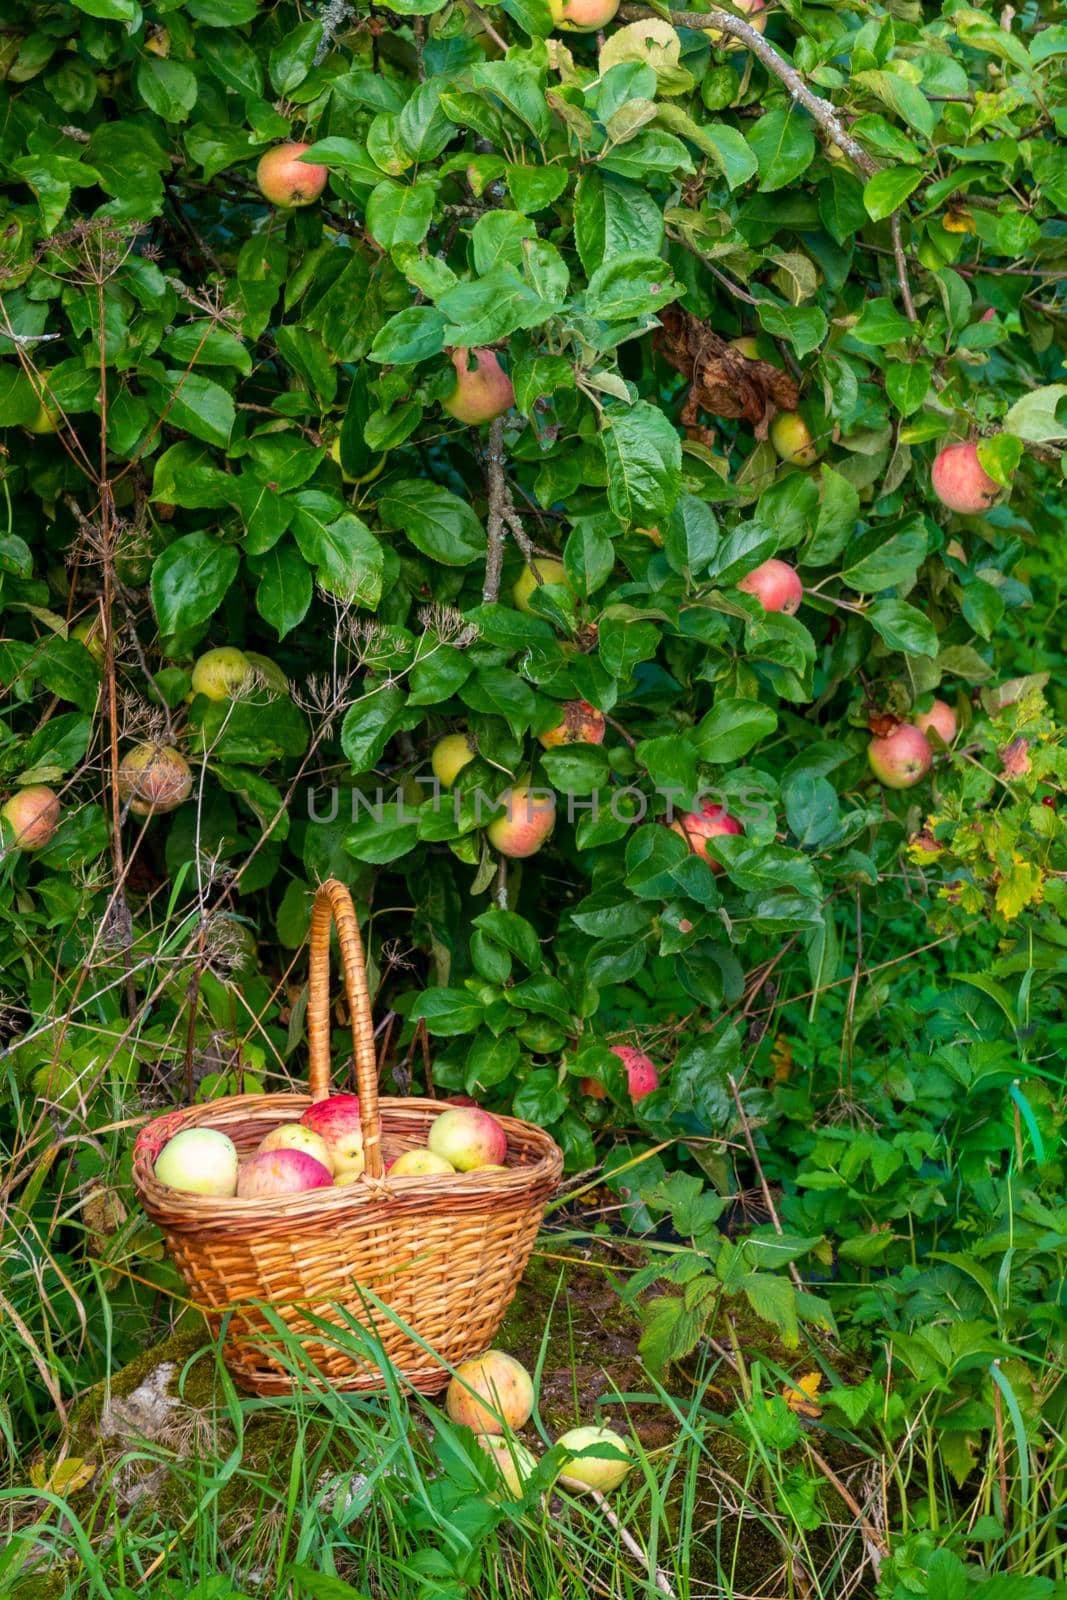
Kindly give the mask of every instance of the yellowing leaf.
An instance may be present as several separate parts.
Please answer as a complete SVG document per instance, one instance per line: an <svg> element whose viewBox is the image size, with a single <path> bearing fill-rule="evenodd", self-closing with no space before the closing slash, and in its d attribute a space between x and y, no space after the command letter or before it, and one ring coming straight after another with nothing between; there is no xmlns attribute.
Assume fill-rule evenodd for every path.
<svg viewBox="0 0 1067 1600"><path fill-rule="evenodd" d="M943 226L946 231L953 233L975 233L975 225L972 214L964 208L954 208L948 210L943 217Z"/></svg>
<svg viewBox="0 0 1067 1600"><path fill-rule="evenodd" d="M794 1063L793 1052L790 1044L780 1033L775 1039L771 1054L771 1062L773 1070L773 1082L777 1084L788 1082L791 1076Z"/></svg>
<svg viewBox="0 0 1067 1600"><path fill-rule="evenodd" d="M96 1471L96 1464L77 1457L68 1457L49 1470L43 1461L35 1463L31 1466L29 1474L31 1482L36 1488L59 1495L71 1495L88 1484Z"/></svg>
<svg viewBox="0 0 1067 1600"><path fill-rule="evenodd" d="M815 1419L822 1415L823 1408L817 1398L822 1382L822 1374L817 1371L803 1375L797 1379L795 1385L785 1385L781 1392L791 1411L800 1416Z"/></svg>
<svg viewBox="0 0 1067 1600"><path fill-rule="evenodd" d="M1039 904L1043 898L1044 875L1040 866L1016 856L1010 869L1002 875L996 893L996 909L1009 921L1017 917L1027 906Z"/></svg>

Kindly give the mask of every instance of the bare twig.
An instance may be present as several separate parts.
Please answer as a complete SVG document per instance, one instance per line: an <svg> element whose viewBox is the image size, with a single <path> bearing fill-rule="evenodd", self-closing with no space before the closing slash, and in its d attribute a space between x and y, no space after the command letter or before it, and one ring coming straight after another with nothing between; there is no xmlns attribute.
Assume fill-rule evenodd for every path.
<svg viewBox="0 0 1067 1600"><path fill-rule="evenodd" d="M616 1532L627 1549L642 1565L649 1576L654 1578L656 1588L662 1593L673 1598L674 1591L665 1573L658 1567L654 1568L646 1553L614 1512L603 1494L595 1488L589 1491L597 1506Z"/></svg>
<svg viewBox="0 0 1067 1600"><path fill-rule="evenodd" d="M909 321L914 323L918 320L912 297L907 265L901 237L901 214L899 210L892 213L891 224L891 234L898 281L905 313Z"/></svg>
<svg viewBox="0 0 1067 1600"><path fill-rule="evenodd" d="M497 417L490 425L488 449L485 456L488 482L488 541L483 596L483 602L487 604L495 603L499 597L506 531L505 522L507 490L504 472L503 417Z"/></svg>
<svg viewBox="0 0 1067 1600"><path fill-rule="evenodd" d="M811 91L798 71L750 23L731 13L716 9L706 12L671 11L670 19L673 24L701 31L713 28L738 41L768 69L785 86L794 102L806 110L828 138L841 149L864 176L869 177L879 170L878 165L847 130L833 105ZM644 6L623 5L619 14L623 21L663 20L659 14Z"/></svg>
<svg viewBox="0 0 1067 1600"><path fill-rule="evenodd" d="M492 41L505 53L508 49L508 43L496 29L486 13L472 0L464 0L465 8Z"/></svg>
<svg viewBox="0 0 1067 1600"><path fill-rule="evenodd" d="M783 1236L783 1230L753 1139L749 1122L741 1101L737 1083L732 1074L728 1074L727 1079L741 1124L744 1137L749 1153L754 1165L767 1210L771 1218L776 1234ZM803 1282L794 1262L789 1261L788 1270L795 1287L802 1290Z"/></svg>
<svg viewBox="0 0 1067 1600"><path fill-rule="evenodd" d="M877 1577L881 1562L888 1553L884 1539L865 1514L852 1494L833 1470L808 1441L808 1452L812 1460L854 1516L864 1536L868 1558Z"/></svg>

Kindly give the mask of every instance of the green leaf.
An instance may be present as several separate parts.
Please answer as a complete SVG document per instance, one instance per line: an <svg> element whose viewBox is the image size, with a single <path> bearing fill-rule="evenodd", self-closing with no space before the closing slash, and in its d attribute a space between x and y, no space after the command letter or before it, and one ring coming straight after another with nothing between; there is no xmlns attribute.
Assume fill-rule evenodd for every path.
<svg viewBox="0 0 1067 1600"><path fill-rule="evenodd" d="M343 721L341 731L341 748L356 774L368 771L377 763L398 726L405 701L403 690L395 684L387 684L368 691L350 706Z"/></svg>
<svg viewBox="0 0 1067 1600"><path fill-rule="evenodd" d="M886 393L902 416L910 416L921 406L929 389L933 363L926 360L916 360L908 363L891 363L885 370Z"/></svg>
<svg viewBox="0 0 1067 1600"><path fill-rule="evenodd" d="M563 307L563 299L546 301L512 268L499 267L477 280L460 282L440 298L439 308L450 321L443 335L445 344L466 348L496 343L518 329L538 326Z"/></svg>
<svg viewBox="0 0 1067 1600"><path fill-rule="evenodd" d="M375 865L384 865L399 859L413 850L418 842L418 812L405 806L403 800L385 802L375 797L372 809L362 809L344 836L344 846L347 852L358 860Z"/></svg>
<svg viewBox="0 0 1067 1600"><path fill-rule="evenodd" d="M842 571L842 579L853 589L863 593L871 594L912 580L928 549L928 536L923 517L917 516L900 526L876 527L854 543L849 552L849 559Z"/></svg>
<svg viewBox="0 0 1067 1600"><path fill-rule="evenodd" d="M480 1002L463 990L448 988L434 988L417 997L410 1013L411 1021L425 1020L429 1033L436 1036L455 1036L477 1031L482 1019L482 1007Z"/></svg>
<svg viewBox="0 0 1067 1600"><path fill-rule="evenodd" d="M664 237L663 212L653 197L638 184L594 168L584 171L576 187L574 214L575 241L583 265L590 276L604 262L610 262L623 252L636 251L658 256Z"/></svg>
<svg viewBox="0 0 1067 1600"><path fill-rule="evenodd" d="M156 403L161 411L166 410L168 424L186 431L204 442L223 448L228 446L235 418L233 397L217 383L195 372L168 370L163 374L164 382L162 387L146 382L146 387L157 390Z"/></svg>
<svg viewBox="0 0 1067 1600"><path fill-rule="evenodd" d="M828 330L827 320L823 312L816 307L790 307L773 305L761 300L758 309L758 315L762 328L773 336L784 338L792 344L797 354L802 356L820 347L826 338Z"/></svg>
<svg viewBox="0 0 1067 1600"><path fill-rule="evenodd" d="M872 625L889 648L911 655L936 656L939 646L937 632L929 618L916 608L905 602L897 600L879 600L865 613L867 621Z"/></svg>
<svg viewBox="0 0 1067 1600"><path fill-rule="evenodd" d="M458 567L465 566L485 555L486 535L483 526L469 503L445 488L422 479L405 479L390 483L383 492L378 507L378 513L385 527L400 531L420 552L445 566Z"/></svg>
<svg viewBox="0 0 1067 1600"><path fill-rule="evenodd" d="M863 194L864 204L869 216L876 221L886 218L899 209L923 180L923 171L909 167L900 166L885 169L876 174L866 183Z"/></svg>
<svg viewBox="0 0 1067 1600"><path fill-rule="evenodd" d="M1034 389L1010 407L1004 418L1004 429L1019 438L1036 444L1067 438L1067 384L1051 384Z"/></svg>
<svg viewBox="0 0 1067 1600"><path fill-rule="evenodd" d="M717 699L713 708L694 729L694 741L700 758L712 764L730 764L740 759L774 731L777 725L777 715L771 708L754 701L725 696Z"/></svg>
<svg viewBox="0 0 1067 1600"><path fill-rule="evenodd" d="M366 201L366 223L369 233L382 248L390 249L399 244L419 244L427 233L433 212L436 189L432 182L420 182L407 186L385 179L377 185Z"/></svg>
<svg viewBox="0 0 1067 1600"><path fill-rule="evenodd" d="M633 252L625 252L606 262L592 273L586 293L586 309L591 316L607 321L631 320L648 315L677 297L681 288L674 282L672 269L662 258Z"/></svg>
<svg viewBox="0 0 1067 1600"><path fill-rule="evenodd" d="M310 20L300 24L283 37L270 52L268 63L270 82L278 95L287 95L302 84L313 66L316 52L322 38L322 23L316 20Z"/></svg>
<svg viewBox="0 0 1067 1600"><path fill-rule="evenodd" d="M432 306L418 306L399 312L379 331L369 352L369 360L385 364L398 365L412 364L439 354L444 349L444 331L447 319L440 310Z"/></svg>
<svg viewBox="0 0 1067 1600"><path fill-rule="evenodd" d="M311 573L303 555L290 540L284 539L252 564L260 577L256 595L256 605L260 615L273 627L281 640L303 620L310 606L313 587Z"/></svg>
<svg viewBox="0 0 1067 1600"><path fill-rule="evenodd" d="M602 436L608 471L607 497L610 507L623 521L638 526L650 526L670 512L681 490L681 444L674 427L660 409L646 401L640 401L626 411L613 408L604 418Z"/></svg>
<svg viewBox="0 0 1067 1600"><path fill-rule="evenodd" d="M361 520L349 511L332 518L320 502L325 498L312 491L296 496L292 529L304 559L316 568L318 581L323 588L350 604L375 609L381 597L385 555L380 543Z"/></svg>
<svg viewBox="0 0 1067 1600"><path fill-rule="evenodd" d="M180 122L186 120L196 103L198 96L198 81L192 70L182 62L147 54L139 61L136 72L137 90L145 104L166 122Z"/></svg>
<svg viewBox="0 0 1067 1600"><path fill-rule="evenodd" d="M791 105L771 110L761 117L747 135L747 141L758 162L761 192L775 191L793 183L807 170L815 156L815 140L811 122L806 113Z"/></svg>
<svg viewBox="0 0 1067 1600"><path fill-rule="evenodd" d="M152 600L161 634L172 634L196 627L209 620L216 610L237 574L239 563L239 552L231 545L225 545L203 532L194 532L180 538L166 548L154 561L151 577Z"/></svg>

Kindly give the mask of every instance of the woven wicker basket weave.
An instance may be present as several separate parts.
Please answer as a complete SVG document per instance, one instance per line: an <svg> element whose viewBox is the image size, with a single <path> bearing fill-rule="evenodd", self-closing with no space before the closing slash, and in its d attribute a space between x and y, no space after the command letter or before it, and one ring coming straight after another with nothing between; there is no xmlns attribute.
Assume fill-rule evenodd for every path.
<svg viewBox="0 0 1067 1600"><path fill-rule="evenodd" d="M291 1093L234 1096L172 1112L147 1123L136 1141L132 1174L145 1211L161 1229L192 1299L216 1326L228 1312L224 1356L238 1384L261 1395L286 1393L293 1385L292 1363L277 1358L278 1336L264 1305L296 1336L311 1368L338 1390L372 1390L385 1385L372 1354L354 1348L351 1321L367 1326L411 1385L429 1394L444 1387L450 1375L419 1341L453 1365L488 1348L514 1294L562 1168L562 1153L543 1129L501 1116L508 1140L507 1168L441 1177L385 1177L384 1164L403 1150L422 1145L442 1105L430 1099L379 1099L370 1002L357 919L347 888L331 879L316 892L311 922L309 992L310 1096ZM218 1199L177 1191L156 1181L153 1166L165 1142L182 1129L205 1125L228 1133L243 1156L252 1152L273 1126L298 1120L309 1104L330 1095L329 933L336 920L352 1029L366 1164L364 1177L352 1185L261 1199ZM384 1303L416 1335L414 1339L374 1302ZM342 1329L335 1344L322 1322Z"/></svg>

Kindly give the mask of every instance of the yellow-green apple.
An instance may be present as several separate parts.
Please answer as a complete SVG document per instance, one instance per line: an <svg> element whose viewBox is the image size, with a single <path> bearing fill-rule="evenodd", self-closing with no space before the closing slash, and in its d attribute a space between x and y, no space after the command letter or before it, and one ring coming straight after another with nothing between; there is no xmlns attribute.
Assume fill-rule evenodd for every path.
<svg viewBox="0 0 1067 1600"><path fill-rule="evenodd" d="M331 441L328 452L331 458L341 471L342 479L345 484L353 485L359 480L344 469L341 458L341 439L339 433Z"/></svg>
<svg viewBox="0 0 1067 1600"><path fill-rule="evenodd" d="M439 783L446 789L450 789L461 771L476 755L468 736L459 732L445 736L436 742L431 753L431 768Z"/></svg>
<svg viewBox="0 0 1067 1600"><path fill-rule="evenodd" d="M386 1170L393 1176L422 1176L454 1174L456 1170L450 1161L427 1148L418 1147L404 1152L388 1165Z"/></svg>
<svg viewBox="0 0 1067 1600"><path fill-rule="evenodd" d="M631 1468L629 1444L618 1434L607 1427L583 1426L568 1431L556 1442L568 1453L560 1473L560 1482L570 1489L582 1492L593 1490L605 1492L615 1488L621 1483Z"/></svg>
<svg viewBox="0 0 1067 1600"><path fill-rule="evenodd" d="M535 614L529 604L529 600L534 591L542 584L567 586L567 576L562 563L553 559L539 558L525 567L512 589L512 598L517 609L529 615ZM540 584L531 567L535 568L540 578Z"/></svg>
<svg viewBox="0 0 1067 1600"><path fill-rule="evenodd" d="M606 724L604 714L585 700L577 700L564 703L564 720L553 728L539 735L540 742L547 748L582 742L598 745L602 743L605 736Z"/></svg>
<svg viewBox="0 0 1067 1600"><path fill-rule="evenodd" d="M251 684L255 684L265 690L268 696L288 697L290 690L289 682L282 668L271 658L256 652L244 652L252 670Z"/></svg>
<svg viewBox="0 0 1067 1600"><path fill-rule="evenodd" d="M282 1149L295 1149L311 1156L333 1173L333 1161L324 1139L317 1133L300 1123L282 1124L271 1130L259 1144L257 1154Z"/></svg>
<svg viewBox="0 0 1067 1600"><path fill-rule="evenodd" d="M747 359L752 360L760 359L758 349L758 341L755 335L744 335L730 341L730 346ZM715 32L718 30L704 30L708 32Z"/></svg>
<svg viewBox="0 0 1067 1600"><path fill-rule="evenodd" d="M636 1101L659 1086L659 1074L652 1060L644 1053L632 1046L618 1045L611 1048L626 1070L629 1092L632 1099Z"/></svg>
<svg viewBox="0 0 1067 1600"><path fill-rule="evenodd" d="M260 158L256 172L256 181L264 197L273 204L284 209L301 207L312 203L323 193L330 172L325 165L304 162L300 159L310 147L307 143L293 141L282 144L268 151Z"/></svg>
<svg viewBox="0 0 1067 1600"><path fill-rule="evenodd" d="M477 1107L457 1107L441 1114L431 1125L427 1141L429 1151L447 1160L458 1172L471 1171L490 1164L503 1163L507 1150L507 1138L501 1123L489 1113Z"/></svg>
<svg viewBox="0 0 1067 1600"><path fill-rule="evenodd" d="M762 34L766 27L765 0L733 0L733 9L742 14L742 18L746 21L758 32ZM743 48L742 42L716 28L708 28L703 30L713 45L726 51L737 50Z"/></svg>
<svg viewBox="0 0 1067 1600"><path fill-rule="evenodd" d="M191 686L193 694L201 694L214 702L231 699L250 683L254 671L248 656L235 646L224 646L207 651L194 662L191 677Z"/></svg>
<svg viewBox="0 0 1067 1600"><path fill-rule="evenodd" d="M706 860L715 873L723 871L722 864L707 855L707 839L727 835L737 835L743 832L741 823L719 806L707 801L699 813L687 813L670 824L671 829L685 839L691 851Z"/></svg>
<svg viewBox="0 0 1067 1600"><path fill-rule="evenodd" d="M0 815L11 831L8 841L9 847L25 851L35 851L47 846L55 834L60 818L60 801L54 790L45 785L29 785L13 793L0 808Z"/></svg>
<svg viewBox="0 0 1067 1600"><path fill-rule="evenodd" d="M771 423L769 434L772 445L780 458L793 465L805 467L812 465L818 458L818 452L804 418L797 413L789 412L779 412Z"/></svg>
<svg viewBox="0 0 1067 1600"><path fill-rule="evenodd" d="M238 1175L238 1153L231 1139L220 1131L208 1128L188 1128L174 1135L164 1147L155 1163L154 1174L160 1183L181 1191L215 1197L233 1197L237 1191Z"/></svg>
<svg viewBox="0 0 1067 1600"><path fill-rule="evenodd" d="M119 767L118 780L120 798L129 802L130 810L139 817L171 812L184 802L192 792L192 773L186 760L176 748L149 741L135 746L124 755Z"/></svg>
<svg viewBox="0 0 1067 1600"><path fill-rule="evenodd" d="M549 10L554 26L564 31L594 32L604 27L613 20L619 8L620 0L549 0Z"/></svg>
<svg viewBox="0 0 1067 1600"><path fill-rule="evenodd" d="M98 666L103 667L105 661L106 653L102 624L98 614L84 619L71 630L71 637L82 643Z"/></svg>
<svg viewBox="0 0 1067 1600"><path fill-rule="evenodd" d="M488 841L503 855L512 858L523 858L535 854L546 840L554 825L556 810L554 796L547 790L532 791L525 783L505 791L498 803L506 808L501 816L496 817L487 828Z"/></svg>
<svg viewBox="0 0 1067 1600"><path fill-rule="evenodd" d="M330 1186L334 1180L328 1168L312 1156L300 1150L286 1148L255 1154L240 1165L237 1181L237 1198L255 1199L302 1192L312 1189Z"/></svg>
<svg viewBox="0 0 1067 1600"><path fill-rule="evenodd" d="M479 1434L501 1435L505 1428L518 1429L528 1421L533 1409L534 1394L531 1377L522 1364L503 1351L490 1350L485 1355L461 1363L449 1384L446 1395L446 1410L452 1421Z"/></svg>
<svg viewBox="0 0 1067 1600"><path fill-rule="evenodd" d="M442 403L443 410L458 421L470 425L480 425L504 414L514 403L514 390L510 379L500 364L495 352L487 348L456 349L451 352L451 359L456 375L456 385ZM473 369L468 362L472 354L475 360Z"/></svg>
<svg viewBox="0 0 1067 1600"><path fill-rule="evenodd" d="M1001 493L1001 486L981 468L975 442L962 442L947 446L938 453L932 468L932 484L935 494L948 509L963 514L976 514L986 511Z"/></svg>
<svg viewBox="0 0 1067 1600"><path fill-rule="evenodd" d="M756 597L766 612L781 612L791 615L797 611L803 598L803 586L795 569L787 563L777 558L769 558L739 581L737 588Z"/></svg>
<svg viewBox="0 0 1067 1600"><path fill-rule="evenodd" d="M53 434L57 431L61 417L55 402L50 399L48 387L51 372L42 370L36 373L31 381L38 397L38 408L33 418L24 424L28 432L37 435Z"/></svg>
<svg viewBox="0 0 1067 1600"><path fill-rule="evenodd" d="M957 719L954 711L947 703L939 699L934 699L928 709L913 714L911 719L914 726L928 736L932 729L946 745L951 744L957 733Z"/></svg>
<svg viewBox="0 0 1067 1600"><path fill-rule="evenodd" d="M340 1186L356 1181L363 1173L365 1158L358 1096L342 1093L330 1096L313 1104L301 1116L301 1124L317 1134L324 1140L331 1159L335 1182Z"/></svg>
<svg viewBox="0 0 1067 1600"><path fill-rule="evenodd" d="M870 766L875 776L886 788L901 789L910 787L921 781L930 770L933 758L931 746L925 734L918 727L902 722L888 734L872 737L867 752Z"/></svg>
<svg viewBox="0 0 1067 1600"><path fill-rule="evenodd" d="M508 1496L513 1499L522 1499L526 1483L536 1470L537 1460L530 1450L517 1439L504 1437L498 1434L483 1434L476 1435L476 1442L491 1458Z"/></svg>

